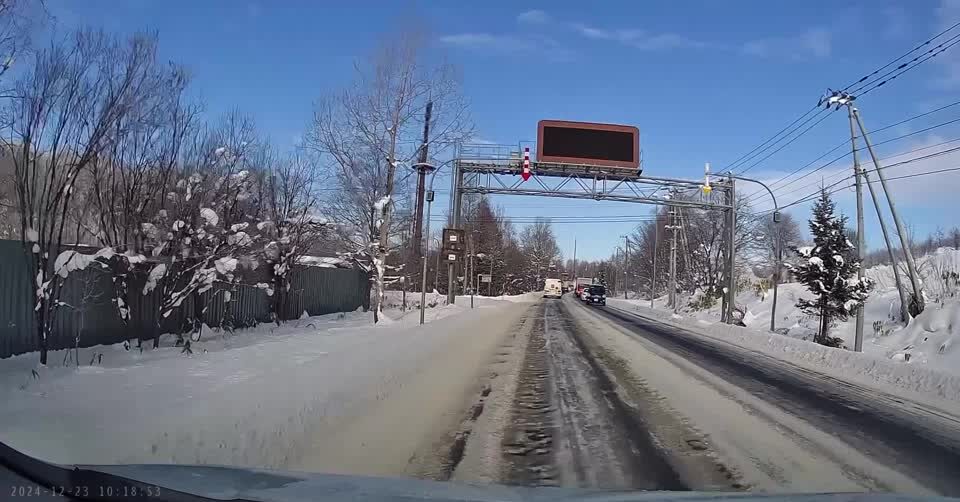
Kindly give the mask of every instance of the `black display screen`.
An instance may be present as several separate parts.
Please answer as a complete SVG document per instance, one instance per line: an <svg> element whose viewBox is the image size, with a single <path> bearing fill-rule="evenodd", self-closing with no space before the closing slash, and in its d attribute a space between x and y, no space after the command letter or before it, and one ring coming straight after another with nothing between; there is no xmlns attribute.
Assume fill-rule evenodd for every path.
<svg viewBox="0 0 960 502"><path fill-rule="evenodd" d="M542 155L553 157L564 157L602 160L624 162L635 162L634 153L634 134L627 132L565 127L544 126L542 144L538 146Z"/></svg>

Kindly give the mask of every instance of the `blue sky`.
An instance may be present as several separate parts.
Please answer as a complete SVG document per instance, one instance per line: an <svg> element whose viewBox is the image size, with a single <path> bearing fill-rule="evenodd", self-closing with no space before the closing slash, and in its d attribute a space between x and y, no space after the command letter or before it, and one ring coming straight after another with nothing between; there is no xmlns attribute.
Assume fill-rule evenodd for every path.
<svg viewBox="0 0 960 502"><path fill-rule="evenodd" d="M687 1L573 2L336 2L51 0L48 5L59 29L97 25L118 33L149 29L158 31L163 57L188 65L195 78L195 92L203 98L211 115L235 108L254 116L260 128L280 146L291 146L308 124L314 99L349 82L354 61L367 55L385 32L415 22L427 28L436 51L461 67L479 140L509 144L535 138L537 120L548 118L632 124L640 128L646 174L697 179L707 160L717 169L728 165L812 106L826 87L842 87L960 19L960 3L952 1L852 2ZM960 47L928 62L860 101L860 108L869 129L878 128L956 100L960 92L960 51ZM919 236L956 223L956 192L960 185L960 172L893 182L893 195ZM772 181L821 155L849 135L845 114L837 113L794 143L750 170L750 175ZM644 215L649 206L537 198L497 198L509 217L592 215ZM608 257L633 224L557 223L556 228L565 256L571 256L574 237L578 242L578 258ZM881 157L960 137L960 127L946 126L879 147ZM876 142L960 117L959 106L876 134ZM960 165L960 154L888 170L889 176ZM872 207L867 214L869 245L881 243ZM837 194L842 211L853 214L852 196L848 191ZM823 171L825 178L850 165L845 160ZM784 189L783 193L818 180L813 175ZM808 210L801 204L790 209L804 221ZM783 203L810 192L810 188L783 196ZM435 215L445 211L441 193ZM759 198L755 207L762 209L768 205Z"/></svg>

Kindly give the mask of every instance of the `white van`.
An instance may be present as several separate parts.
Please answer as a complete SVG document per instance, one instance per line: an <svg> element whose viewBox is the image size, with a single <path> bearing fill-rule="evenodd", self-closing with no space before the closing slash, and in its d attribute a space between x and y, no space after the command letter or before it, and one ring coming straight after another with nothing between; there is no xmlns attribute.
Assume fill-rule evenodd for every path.
<svg viewBox="0 0 960 502"><path fill-rule="evenodd" d="M546 298L551 297L560 299L562 295L562 283L560 279L551 279L549 278L545 280L545 284L543 292L543 297Z"/></svg>

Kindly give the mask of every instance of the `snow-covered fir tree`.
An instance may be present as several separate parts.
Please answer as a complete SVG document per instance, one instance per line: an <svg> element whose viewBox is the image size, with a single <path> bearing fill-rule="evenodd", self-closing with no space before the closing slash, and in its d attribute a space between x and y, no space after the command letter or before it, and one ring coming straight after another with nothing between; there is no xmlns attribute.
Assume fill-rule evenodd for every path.
<svg viewBox="0 0 960 502"><path fill-rule="evenodd" d="M806 286L816 297L811 300L801 298L796 306L806 313L820 317L820 325L814 341L821 344L836 347L842 346L843 339L829 336L829 329L835 320L845 321L866 299L873 283L867 278L859 279L855 276L861 265L854 245L845 235L844 231L847 219L844 215L835 215L835 204L824 190L813 208L813 214L809 222L809 227L814 238L813 246L797 247L792 248L800 257L800 263L789 267L797 279Z"/></svg>

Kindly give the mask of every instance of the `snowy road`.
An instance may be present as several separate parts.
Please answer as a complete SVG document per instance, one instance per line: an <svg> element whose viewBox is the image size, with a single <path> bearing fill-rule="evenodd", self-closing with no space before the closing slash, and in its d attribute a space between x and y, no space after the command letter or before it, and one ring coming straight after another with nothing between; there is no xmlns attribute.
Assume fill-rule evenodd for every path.
<svg viewBox="0 0 960 502"><path fill-rule="evenodd" d="M940 410L905 401L900 398L866 389L823 375L795 367L762 355L741 350L611 307L598 310L607 318L630 330L633 334L697 364L717 377L730 383L825 432L874 461L903 474L940 494L957 496L960 491L960 438L960 421ZM884 479L866 480L882 486Z"/></svg>
<svg viewBox="0 0 960 502"><path fill-rule="evenodd" d="M960 491L960 421L941 410L909 402L897 397L866 389L753 352L699 336L614 307L592 308L589 314L614 325L634 342L670 361L698 367L698 371L687 371L688 375L708 384L742 406L742 411L771 425L798 446L796 464L805 463L811 455L816 462L836 466L834 475L818 479L814 488L833 489L842 487L844 479L852 484L851 489L926 491L956 496ZM749 477L747 462L762 471L766 470L788 486L795 484L789 468L767 460L761 443L755 453L743 459L729 458L730 467ZM712 424L697 422L701 430L709 430ZM573 307L583 310L588 308L578 304ZM761 429L750 432L763 436ZM665 393L668 400L678 398ZM725 452L717 452L722 459Z"/></svg>
<svg viewBox="0 0 960 502"><path fill-rule="evenodd" d="M946 412L844 382L760 354L668 326L613 307L588 307L569 296L561 300L545 300L529 309L526 321L518 326L514 367L496 383L477 422L477 431L469 443L455 479L478 480L471 473L478 450L490 461L493 440L498 441L499 475L481 479L510 483L614 488L771 491L780 492L871 491L960 495L960 422ZM493 423L483 424L490 416L498 417Z"/></svg>

